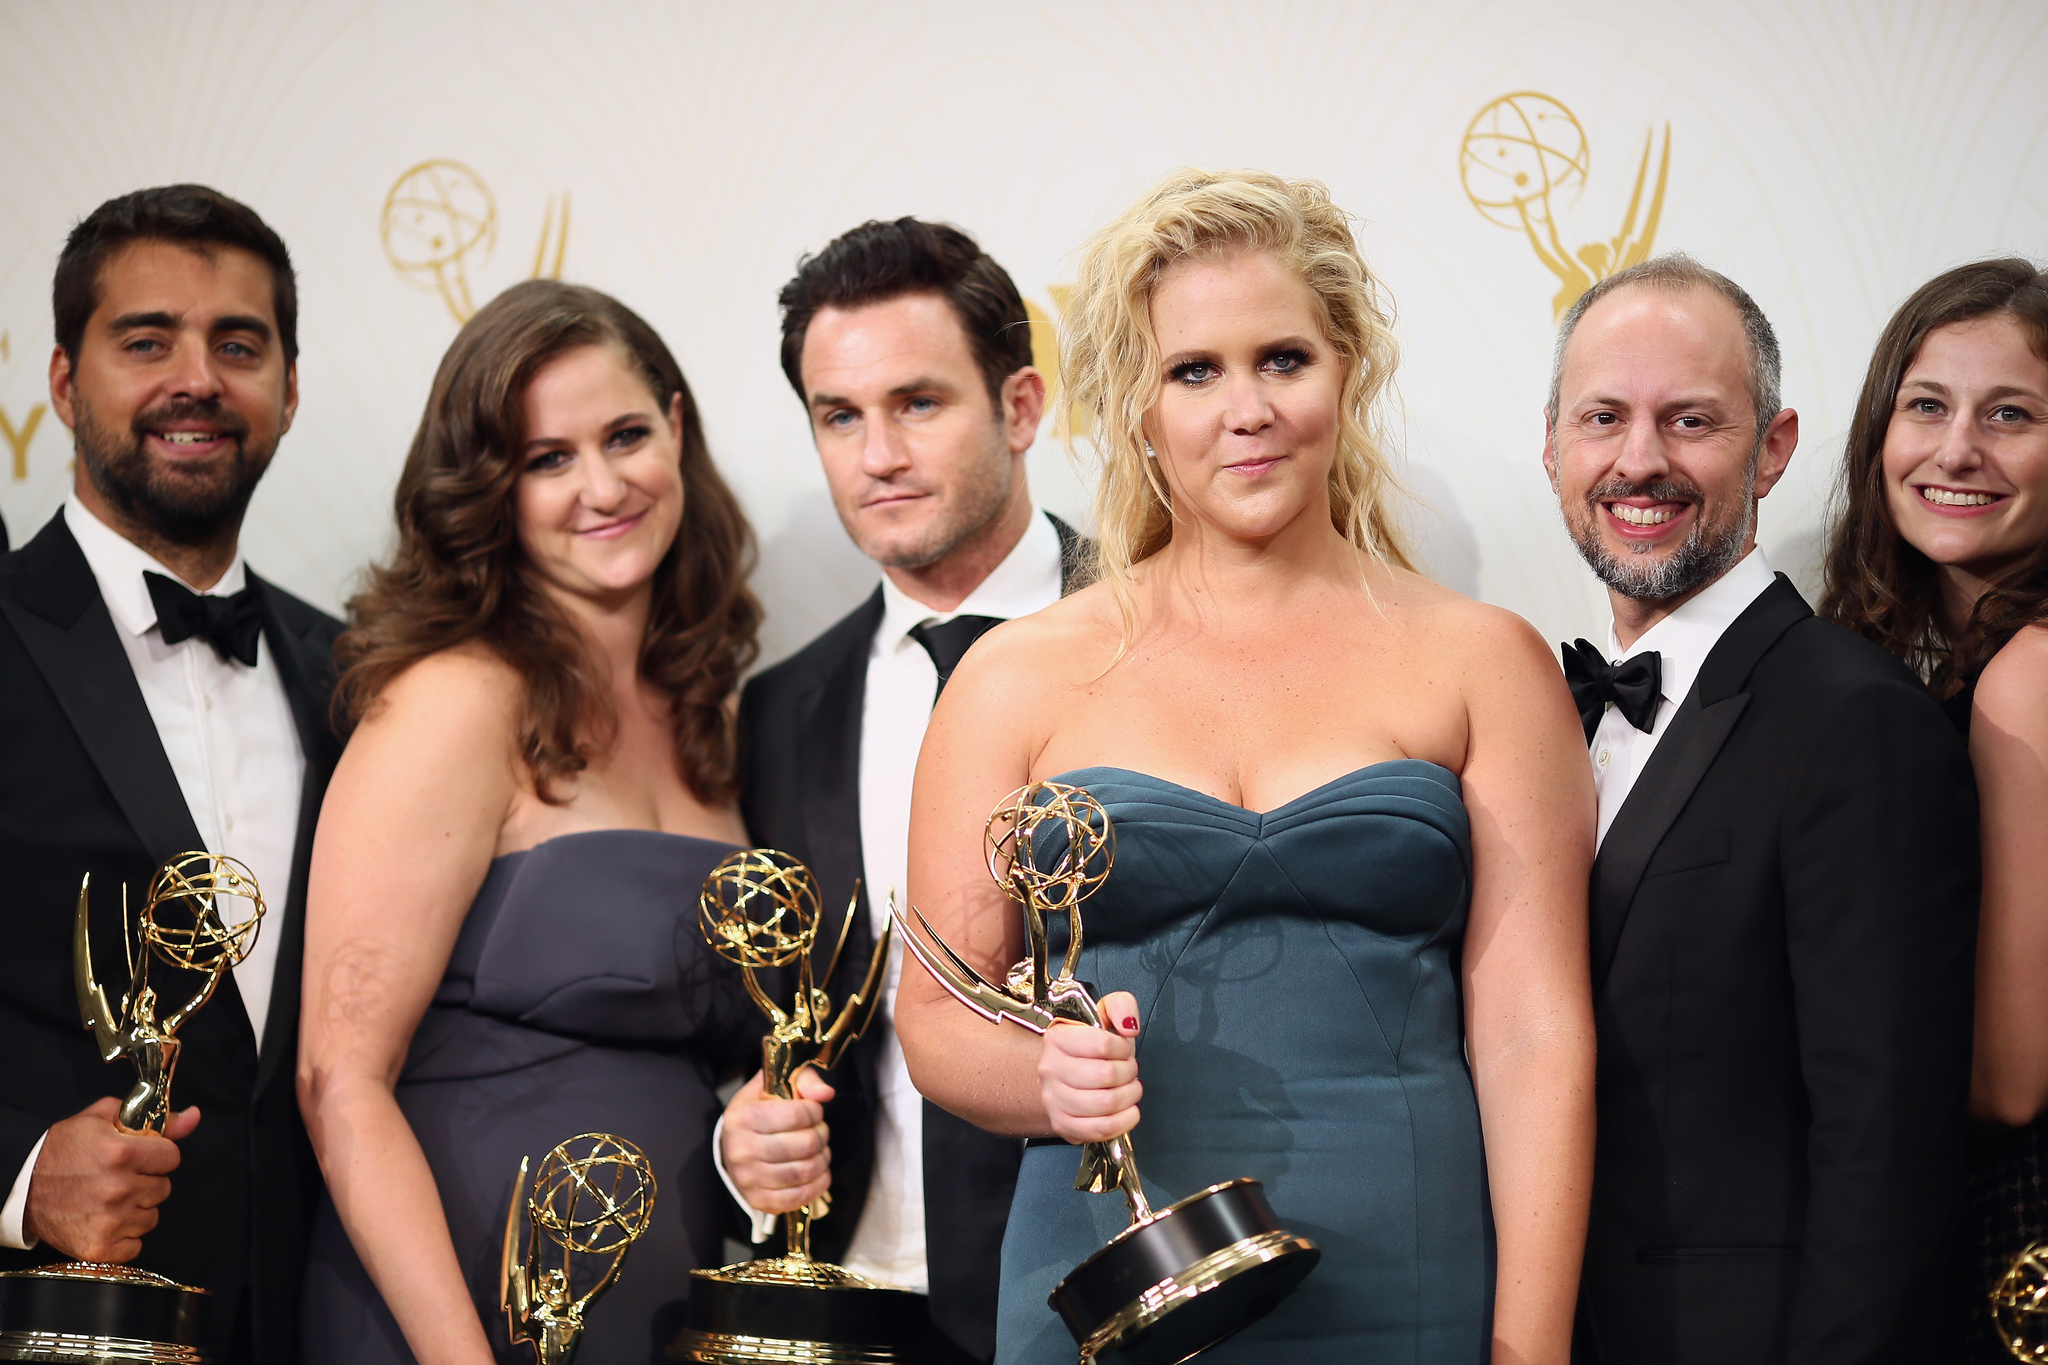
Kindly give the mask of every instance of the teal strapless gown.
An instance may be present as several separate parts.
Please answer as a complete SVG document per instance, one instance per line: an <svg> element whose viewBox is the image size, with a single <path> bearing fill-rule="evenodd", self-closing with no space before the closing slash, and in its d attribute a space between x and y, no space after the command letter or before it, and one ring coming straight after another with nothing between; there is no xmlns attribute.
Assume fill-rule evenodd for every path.
<svg viewBox="0 0 2048 1365"><path fill-rule="evenodd" d="M1084 950L1077 975L1102 992L1134 992L1144 1021L1138 1053L1145 1094L1134 1146L1151 1202L1161 1207L1211 1184L1244 1175L1260 1178L1282 1225L1322 1248L1321 1265L1269 1316L1201 1357L1203 1364L1351 1361L1483 1365L1490 1353L1493 1234L1477 1105L1464 1054L1459 965L1470 892L1469 826L1457 776L1427 761L1393 760L1358 770L1262 815L1140 772L1088 767L1056 779L1091 791L1116 826L1115 870L1083 908ZM997 1365L1074 1365L1076 1344L1045 1300L1057 1282L1128 1223L1123 1199L1074 1191L1077 1147L1033 1144L1025 1155L1003 1249Z"/></svg>

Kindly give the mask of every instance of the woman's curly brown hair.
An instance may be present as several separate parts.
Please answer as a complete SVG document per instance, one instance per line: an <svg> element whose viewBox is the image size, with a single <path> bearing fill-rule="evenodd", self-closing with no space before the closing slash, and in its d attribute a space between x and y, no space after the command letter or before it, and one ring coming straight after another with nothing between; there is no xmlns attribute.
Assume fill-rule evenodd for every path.
<svg viewBox="0 0 2048 1365"><path fill-rule="evenodd" d="M1927 336L1940 328L1993 315L2013 316L2027 333L2038 356L2048 361L2048 276L2023 258L1984 260L1955 268L1927 282L1900 306L1877 342L1853 415L1835 496L1834 528L1826 560L1826 583L1819 614L1876 642L1917 670L1937 697L1951 697L1969 684L2020 628L2048 618L2048 541L2002 574L1978 600L1969 620L1952 634L1940 618L1936 565L1901 536L1892 518L1884 480L1883 449L1901 383Z"/></svg>
<svg viewBox="0 0 2048 1365"><path fill-rule="evenodd" d="M395 676L425 657L474 640L488 647L525 681L517 747L543 800L561 803L556 784L582 770L617 734L610 687L577 630L530 574L517 531L515 488L522 471L524 393L533 376L550 360L582 345L612 346L646 382L663 414L682 395L681 472L685 495L681 527L654 574L653 599L639 660L640 675L670 698L678 769L694 796L717 806L735 799L738 772L727 702L754 655L762 610L746 584L755 553L751 528L711 459L696 405L676 360L652 327L618 301L593 289L542 280L514 285L477 312L459 333L440 366L396 491L397 550L349 603L350 626L337 643L336 718L352 729Z"/></svg>

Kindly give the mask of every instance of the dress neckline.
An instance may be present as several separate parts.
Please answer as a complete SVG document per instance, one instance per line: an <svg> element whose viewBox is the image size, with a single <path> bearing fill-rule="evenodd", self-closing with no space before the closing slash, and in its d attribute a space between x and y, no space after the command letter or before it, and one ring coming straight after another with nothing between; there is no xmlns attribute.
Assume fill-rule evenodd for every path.
<svg viewBox="0 0 2048 1365"><path fill-rule="evenodd" d="M493 864L516 858L520 858L555 844L598 836L644 836L657 839L676 840L694 844L703 844L728 850L736 850L742 846L723 840L663 831L633 828L609 828L568 832L548 837L526 848L494 856Z"/></svg>
<svg viewBox="0 0 2048 1365"><path fill-rule="evenodd" d="M1390 767L1419 767L1443 774L1454 789L1462 787L1458 776L1443 765L1425 759L1398 758L1372 763L1333 778L1277 806L1261 811L1227 801L1201 790L1139 770L1111 765L1091 765L1057 774L1049 781L1064 782L1083 774L1096 772L1125 774L1181 792L1225 810L1263 821L1320 796L1335 788Z"/></svg>

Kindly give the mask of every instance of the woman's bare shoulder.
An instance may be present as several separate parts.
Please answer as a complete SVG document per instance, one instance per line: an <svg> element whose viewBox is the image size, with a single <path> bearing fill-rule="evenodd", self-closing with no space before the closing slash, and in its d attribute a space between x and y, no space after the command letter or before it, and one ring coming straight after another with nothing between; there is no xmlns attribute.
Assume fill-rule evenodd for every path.
<svg viewBox="0 0 2048 1365"><path fill-rule="evenodd" d="M1467 663L1522 669L1544 667L1553 672L1558 668L1547 644L1528 621L1512 611L1467 596L1410 570L1388 569L1388 589L1416 630L1448 655Z"/></svg>
<svg viewBox="0 0 2048 1365"><path fill-rule="evenodd" d="M2037 741L2048 736L2048 623L2036 623L2019 630L1985 667L1975 695L1974 709L1999 729L2029 736Z"/></svg>
<svg viewBox="0 0 2048 1365"><path fill-rule="evenodd" d="M486 645L470 641L423 657L393 677L373 701L364 718L364 725L413 730L503 734L515 721L524 700L524 682L517 671Z"/></svg>

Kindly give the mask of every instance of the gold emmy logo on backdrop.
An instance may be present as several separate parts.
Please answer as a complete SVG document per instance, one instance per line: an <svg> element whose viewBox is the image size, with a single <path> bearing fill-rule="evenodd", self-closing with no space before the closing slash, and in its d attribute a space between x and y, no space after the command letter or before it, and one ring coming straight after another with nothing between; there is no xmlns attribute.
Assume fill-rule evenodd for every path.
<svg viewBox="0 0 2048 1365"><path fill-rule="evenodd" d="M470 278L470 268L488 261L495 249L499 225L498 207L490 188L474 170L452 159L433 159L409 168L393 184L381 212L380 233L386 257L402 279L438 293L457 322L464 323L477 311ZM529 278L560 279L569 232L569 195L549 196Z"/></svg>
<svg viewBox="0 0 2048 1365"><path fill-rule="evenodd" d="M4 438L10 450L12 458L12 476L15 481L26 481L28 449L48 408L45 404L37 403L30 406L24 418L18 427L4 406L0 404L0 438ZM0 328L0 363L11 363L11 334Z"/></svg>
<svg viewBox="0 0 2048 1365"><path fill-rule="evenodd" d="M1114 1356L1121 1365L1177 1365L1261 1318L1296 1289L1321 1258L1315 1244L1280 1227L1257 1179L1239 1178L1208 1186L1163 1209L1153 1209L1140 1181L1130 1133L1110 1140L1082 1144L1074 1188L1092 1193L1122 1192L1130 1224L1057 1284L1048 1299L1074 1336L1082 1365ZM940 984L960 1002L990 1021L1010 1021L1041 1034L1061 1023L1102 1028L1094 987L1075 978L1083 942L1080 906L1111 875L1115 854L1114 828L1103 806L1083 788L1039 781L1004 799L984 827L990 875L1022 909L1030 956L1011 967L1000 984L990 982L950 948L913 906L916 928L898 913L905 943ZM1068 933L1059 971L1051 972L1047 914L1064 914ZM1055 854L1050 867L1038 866L1039 850Z"/></svg>
<svg viewBox="0 0 2048 1365"><path fill-rule="evenodd" d="M246 959L256 940L266 908L252 872L234 859L196 852L178 855L158 868L141 912L130 921L123 896L123 946L129 981L117 1011L111 1007L92 963L89 910L89 875L83 879L73 922L73 982L81 1019L107 1063L126 1057L137 1067L138 1081L122 1103L117 1124L126 1132L162 1132L170 1110L170 1089L182 1045L176 1031L213 997L223 974ZM70 1263L8 1273L0 1326L0 1360L64 1362L152 1361L172 1365L201 1365L206 1292L127 1266ZM159 1017L157 991L148 978L151 960L200 977L189 999L167 1016ZM231 920L220 910L223 898L247 903L247 915Z"/></svg>
<svg viewBox="0 0 2048 1365"><path fill-rule="evenodd" d="M1057 325L1053 315L1035 301L1028 298L1024 301L1030 329L1033 366L1045 377L1048 411L1059 392L1061 372ZM1085 437L1093 432L1093 421L1089 416L1078 411L1071 414L1067 430L1062 434L1072 437ZM1073 285L1050 285L1047 290L1055 312L1063 316L1074 291Z"/></svg>
<svg viewBox="0 0 2048 1365"><path fill-rule="evenodd" d="M2003 1278L1990 1294L1990 1313L2001 1341L2018 1361L2048 1362L2048 1243L2034 1242L2017 1255Z"/></svg>
<svg viewBox="0 0 2048 1365"><path fill-rule="evenodd" d="M501 1298L511 1343L531 1343L540 1365L570 1365L576 1354L591 1303L617 1280L629 1247L650 1228L658 1185L645 1154L631 1141L610 1134L586 1133L565 1140L547 1153L529 1184L529 1158L522 1157L508 1208L501 1263ZM594 1278L582 1276L587 1287L578 1294L575 1256L611 1259Z"/></svg>
<svg viewBox="0 0 2048 1365"><path fill-rule="evenodd" d="M1656 130L1648 133L1621 231L1612 238L1568 250L1557 219L1558 198L1569 192L1575 199L1585 188L1590 170L1590 149L1585 131L1575 114L1559 100L1537 92L1524 91L1505 95L1482 108L1465 132L1460 151L1460 177L1470 203L1493 224L1524 233L1540 261L1562 282L1552 304L1557 319L1592 285L1648 258L1653 248L1668 183L1671 143L1668 123L1653 187L1649 181Z"/></svg>
<svg viewBox="0 0 2048 1365"><path fill-rule="evenodd" d="M693 1272L685 1328L668 1350L670 1358L715 1365L781 1362L785 1365L883 1365L904 1359L925 1310L915 1294L881 1285L841 1267L811 1259L810 1224L830 1211L824 1197L785 1215L786 1255ZM792 1098L794 1076L804 1065L828 1070L869 1025L880 1002L893 922L886 918L861 984L837 1011L812 966L812 953L821 927L822 907L817 881L803 863L774 849L750 849L730 854L707 875L699 899L699 930L717 955L739 967L745 988L773 1026L762 1042L764 1090L773 1097ZM785 1011L762 987L759 972L795 966L793 1004ZM830 984L860 905L857 883L822 981Z"/></svg>

